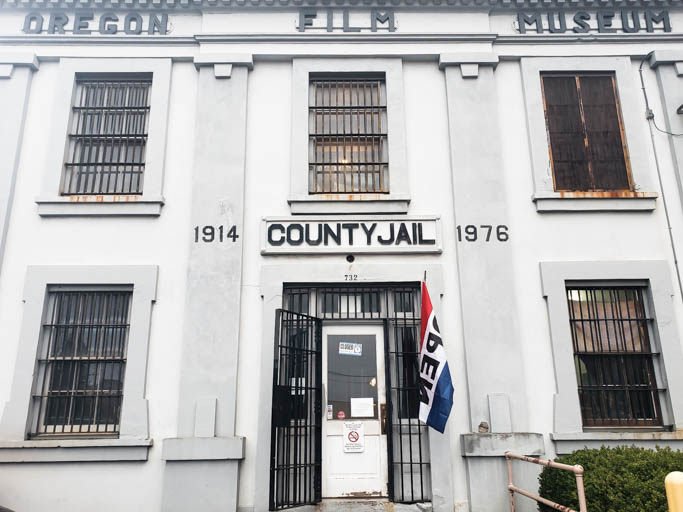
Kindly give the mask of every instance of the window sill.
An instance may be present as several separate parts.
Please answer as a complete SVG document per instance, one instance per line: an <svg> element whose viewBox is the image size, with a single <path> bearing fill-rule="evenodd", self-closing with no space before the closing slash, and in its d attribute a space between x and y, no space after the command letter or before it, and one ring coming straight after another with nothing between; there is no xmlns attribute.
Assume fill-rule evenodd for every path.
<svg viewBox="0 0 683 512"><path fill-rule="evenodd" d="M377 194L319 194L299 197L293 197L288 200L292 214L381 214L402 214L407 213L410 200L408 196Z"/></svg>
<svg viewBox="0 0 683 512"><path fill-rule="evenodd" d="M656 200L659 194L652 192L625 192L538 192L532 198L538 212L592 212L615 211L653 211L656 207Z"/></svg>
<svg viewBox="0 0 683 512"><path fill-rule="evenodd" d="M53 462L129 461L146 461L148 457L148 451L153 443L152 439L106 439L53 439L14 441L0 441L0 463Z"/></svg>
<svg viewBox="0 0 683 512"><path fill-rule="evenodd" d="M669 446L675 449L681 449L683 442L683 430L673 432L665 431L617 431L595 432L561 433L551 433L550 438L554 443L557 454L566 454L576 450L587 448L599 448L603 446L612 447L626 445L634 445L649 448L655 448L655 446Z"/></svg>
<svg viewBox="0 0 683 512"><path fill-rule="evenodd" d="M164 202L163 196L153 198L141 196L129 195L103 196L91 195L93 196L76 196L45 198L37 198L38 214L43 217L62 216L159 216Z"/></svg>

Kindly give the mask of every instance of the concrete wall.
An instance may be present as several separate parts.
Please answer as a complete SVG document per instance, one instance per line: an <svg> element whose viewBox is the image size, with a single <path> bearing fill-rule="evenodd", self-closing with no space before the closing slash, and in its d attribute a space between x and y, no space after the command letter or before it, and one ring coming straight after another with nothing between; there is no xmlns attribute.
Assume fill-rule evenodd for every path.
<svg viewBox="0 0 683 512"><path fill-rule="evenodd" d="M659 38L634 42L626 37L578 46L541 39L531 46L513 38L492 42L453 33L510 34L513 15L478 12L396 12L400 28L394 40L308 40L300 38L252 41L238 36L255 31L295 35L296 11L173 14L173 37L222 33L238 34L233 39L199 43L189 39L163 45L153 41L118 45L21 43L21 50L35 53L41 65L29 81L26 114L0 276L0 405L9 400L23 312L21 299L27 265L157 265L160 273L152 316L146 389L152 445L144 462L0 464L0 504L23 512L41 509L160 510L171 486L180 495L184 463L162 461L162 439L192 436L194 421L178 415L195 407L183 377L184 351L216 355L210 344L187 333L200 313L188 314L187 290L202 301L197 255L192 256L192 230L204 213L200 195L193 196L193 169L201 162L221 168L224 163L197 159L196 139L200 72L213 82L211 67L199 71L194 62L205 54L253 55L253 69L238 72L245 87L244 220L240 226L241 258L211 261L241 267L241 280L234 277L230 291L216 285L211 300L220 300L220 293L234 294L237 371L235 389L218 391L236 399L233 422L231 409L221 411L228 423L215 435L245 437L244 456L239 463L238 507L245 510L266 508L271 403L261 399L270 394L274 309L281 306L282 281L341 282L345 272L358 273L358 281L418 280L426 268L444 340L456 391L452 415L445 436L432 435L434 472L442 471L434 492L436 509L480 512L499 511L506 498L501 449L533 450L554 457L556 424L557 365L550 338L551 325L541 283L540 262L648 260L664 261L670 275L673 344L683 339L683 309L664 205L665 199L677 254L683 253L683 205L679 190L678 146L672 152L670 137L655 131L651 139L642 95L634 94L621 106L633 115L633 134L628 143L650 193L656 194L653 211L539 213L532 197L536 190L521 58L627 56L626 77L637 86L640 61L652 48L661 51L680 43ZM439 255L361 255L350 265L343 256L261 256L261 217L290 215L290 191L291 169L292 116L306 116L305 112L292 112L293 56L344 56L350 63L355 56L402 57L409 215L441 215L444 251ZM45 170L46 141L65 134L50 133L54 81L58 79L59 56L173 58L163 185L164 204L159 217L39 217L35 200L41 190ZM666 84L678 83L672 72L675 60L664 61L655 72L647 62L642 69L652 109L664 125ZM506 242L455 242L457 224L506 224L511 238ZM460 438L476 432L482 420L494 429L501 412L489 403L489 396L508 395L513 408L510 427L497 432L518 436ZM0 35L18 36L25 11L1 11ZM536 470L518 467L520 485L534 491ZM191 482L195 489L208 481L195 476L212 472L212 462L202 461ZM462 64L478 65L478 78L465 76ZM675 30L683 24L683 12L671 11ZM578 433L564 441L579 445L587 441ZM649 441L676 443L672 436L660 435ZM443 34L431 43L424 40L424 32ZM628 436L591 442L632 442ZM237 476L231 468L224 477L237 486ZM535 510L530 502L519 499L520 510ZM680 424L683 411L673 409L674 420ZM197 385L206 394L206 382Z"/></svg>

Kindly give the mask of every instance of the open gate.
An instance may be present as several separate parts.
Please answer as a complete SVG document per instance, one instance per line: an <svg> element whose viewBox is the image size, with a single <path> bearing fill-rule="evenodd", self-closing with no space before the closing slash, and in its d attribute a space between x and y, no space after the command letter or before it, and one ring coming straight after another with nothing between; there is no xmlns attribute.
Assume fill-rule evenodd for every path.
<svg viewBox="0 0 683 512"><path fill-rule="evenodd" d="M304 314L278 309L276 312L271 437L270 493L269 501L271 511L320 502L321 497L322 403L322 320Z"/></svg>

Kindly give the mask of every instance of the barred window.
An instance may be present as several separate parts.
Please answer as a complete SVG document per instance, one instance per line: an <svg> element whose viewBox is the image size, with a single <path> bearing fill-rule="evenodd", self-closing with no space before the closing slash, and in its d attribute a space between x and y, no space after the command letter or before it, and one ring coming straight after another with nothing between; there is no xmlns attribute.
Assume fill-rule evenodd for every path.
<svg viewBox="0 0 683 512"><path fill-rule="evenodd" d="M655 369L658 355L652 348L650 325L653 319L647 315L646 288L636 287L568 287L566 290L583 424L587 427L650 427L662 425L662 417Z"/></svg>
<svg viewBox="0 0 683 512"><path fill-rule="evenodd" d="M72 111L68 145L61 190L62 195L93 195L142 194L152 81L151 75L120 75L103 77L91 75L77 76Z"/></svg>
<svg viewBox="0 0 683 512"><path fill-rule="evenodd" d="M614 74L556 74L541 74L546 120L554 179L555 191L630 190L629 164Z"/></svg>
<svg viewBox="0 0 683 512"><path fill-rule="evenodd" d="M322 193L389 193L386 87L384 77L366 78L351 78L347 77L321 77L311 80L309 92L309 192L313 194Z"/></svg>
<svg viewBox="0 0 683 512"><path fill-rule="evenodd" d="M102 290L88 289L72 290L56 287L48 290L37 363L33 400L33 435L80 435L95 434L117 436L119 429L124 375L125 371L132 289L119 287Z"/></svg>

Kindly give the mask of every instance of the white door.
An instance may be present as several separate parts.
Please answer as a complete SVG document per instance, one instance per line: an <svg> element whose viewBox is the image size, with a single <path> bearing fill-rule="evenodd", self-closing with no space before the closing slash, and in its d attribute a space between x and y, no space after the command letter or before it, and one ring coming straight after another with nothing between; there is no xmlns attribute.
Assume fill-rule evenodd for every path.
<svg viewBox="0 0 683 512"><path fill-rule="evenodd" d="M337 325L323 327L323 382L322 465L322 498L351 497L387 497L387 439L382 425L386 401L384 358L384 328L380 325Z"/></svg>

